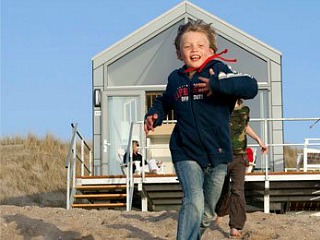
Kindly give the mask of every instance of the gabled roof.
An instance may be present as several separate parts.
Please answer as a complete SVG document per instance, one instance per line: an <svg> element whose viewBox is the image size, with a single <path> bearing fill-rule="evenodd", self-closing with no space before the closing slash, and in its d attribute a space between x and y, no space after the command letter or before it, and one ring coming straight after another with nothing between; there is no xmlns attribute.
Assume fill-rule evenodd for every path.
<svg viewBox="0 0 320 240"><path fill-rule="evenodd" d="M176 6L135 31L116 43L96 55L92 58L93 64L93 69L107 62L112 62L134 49L166 29L182 20L189 18L192 19L201 19L208 23L212 23L212 25L216 30L217 34L235 43L244 48L248 51L272 60L281 65L281 52L273 48L252 36L235 27L223 20L187 1L184 1Z"/></svg>

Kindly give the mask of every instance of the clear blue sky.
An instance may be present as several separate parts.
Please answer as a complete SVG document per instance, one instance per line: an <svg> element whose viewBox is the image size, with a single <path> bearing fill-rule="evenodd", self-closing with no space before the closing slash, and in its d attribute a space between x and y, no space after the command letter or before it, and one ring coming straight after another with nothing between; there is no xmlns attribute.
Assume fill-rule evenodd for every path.
<svg viewBox="0 0 320 240"><path fill-rule="evenodd" d="M83 135L90 140L92 136L92 117L91 113L92 95L92 81L91 58L100 52L180 3L181 0L25 0L1 0L1 136L25 135L30 132L42 136L49 132L64 140L69 140L71 133L70 123L77 122ZM283 91L284 117L320 117L320 78L319 74L320 64L320 19L319 14L320 0L284 0L280 1L274 0L192 0L191 2L278 50L283 54ZM320 122L310 130L311 122L305 124L293 125L286 133L286 141L303 142L304 137L320 137Z"/></svg>

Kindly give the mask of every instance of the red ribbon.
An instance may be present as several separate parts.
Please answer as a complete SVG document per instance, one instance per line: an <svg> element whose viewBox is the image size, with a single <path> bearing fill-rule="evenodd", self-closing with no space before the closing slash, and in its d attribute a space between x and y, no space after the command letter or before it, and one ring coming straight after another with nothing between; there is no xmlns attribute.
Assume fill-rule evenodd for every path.
<svg viewBox="0 0 320 240"><path fill-rule="evenodd" d="M184 72L185 73L194 72L192 71L197 71L198 73L202 71L203 69L207 64L209 62L214 59L220 59L227 62L235 62L238 60L234 59L227 59L223 57L221 57L222 54L226 54L228 51L228 49L225 49L219 53L215 54L211 56L207 59L205 61L199 68L194 68L196 67L186 69Z"/></svg>

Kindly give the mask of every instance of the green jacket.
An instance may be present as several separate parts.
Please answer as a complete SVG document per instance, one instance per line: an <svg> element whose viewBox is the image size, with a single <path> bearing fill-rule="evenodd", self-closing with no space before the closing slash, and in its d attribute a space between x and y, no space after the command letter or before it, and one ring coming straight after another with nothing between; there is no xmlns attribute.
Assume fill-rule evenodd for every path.
<svg viewBox="0 0 320 240"><path fill-rule="evenodd" d="M232 142L233 154L246 154L247 142L246 131L246 127L248 123L250 118L249 115L250 110L249 107L242 105L238 106L240 107L235 107L231 115L230 122L231 140Z"/></svg>

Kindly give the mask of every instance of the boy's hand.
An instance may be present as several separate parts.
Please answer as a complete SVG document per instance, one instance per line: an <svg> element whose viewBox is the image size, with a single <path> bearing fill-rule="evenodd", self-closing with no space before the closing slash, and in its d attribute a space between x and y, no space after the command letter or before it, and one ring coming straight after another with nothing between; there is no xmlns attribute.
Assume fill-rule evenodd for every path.
<svg viewBox="0 0 320 240"><path fill-rule="evenodd" d="M207 96L209 96L213 94L213 93L210 86L210 80L209 78L199 77L199 80L203 83L199 83L195 84L195 87L197 87L200 93L201 92L207 92ZM210 75L214 75L214 73L213 69L209 69L209 71Z"/></svg>
<svg viewBox="0 0 320 240"><path fill-rule="evenodd" d="M144 122L144 130L146 134L147 136L150 130L154 131L154 127L153 127L155 122L158 118L158 114L155 114L151 115L147 116L147 117Z"/></svg>

